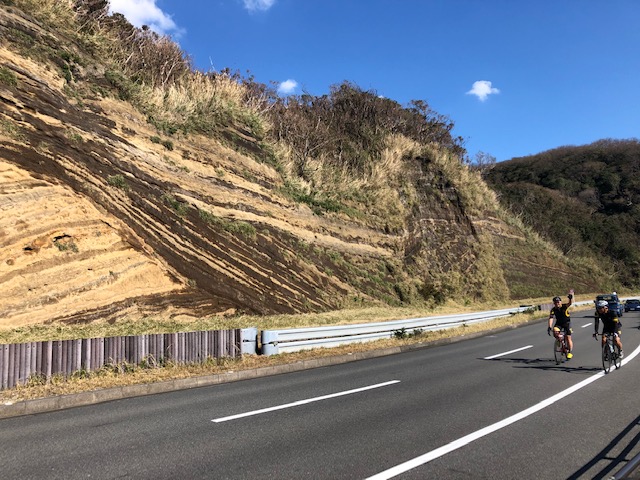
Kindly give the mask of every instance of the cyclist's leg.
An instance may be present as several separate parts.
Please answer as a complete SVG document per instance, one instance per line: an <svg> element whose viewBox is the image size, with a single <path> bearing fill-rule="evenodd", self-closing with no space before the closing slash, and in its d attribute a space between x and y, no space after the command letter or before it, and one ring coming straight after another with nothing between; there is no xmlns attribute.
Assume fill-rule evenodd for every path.
<svg viewBox="0 0 640 480"><path fill-rule="evenodd" d="M570 328L570 323L567 323L564 328L568 346L570 352L572 352L573 348L572 331L571 326Z"/></svg>
<svg viewBox="0 0 640 480"><path fill-rule="evenodd" d="M613 365L613 355L610 354L610 348L606 341L602 345L601 349L602 355L602 363L605 373L609 373ZM603 331L603 337L605 340L608 335L607 331Z"/></svg>
<svg viewBox="0 0 640 480"><path fill-rule="evenodd" d="M623 349L621 339L621 332L619 331L617 331L614 338L615 340L616 345L617 345L622 353Z"/></svg>

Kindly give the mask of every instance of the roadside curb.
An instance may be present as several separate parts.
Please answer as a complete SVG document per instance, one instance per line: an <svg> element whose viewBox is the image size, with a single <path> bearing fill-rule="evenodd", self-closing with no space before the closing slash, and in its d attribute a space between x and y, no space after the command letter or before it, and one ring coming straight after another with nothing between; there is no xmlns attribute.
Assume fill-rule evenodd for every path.
<svg viewBox="0 0 640 480"><path fill-rule="evenodd" d="M218 374L208 375L144 384L116 387L72 394L0 404L0 419L36 414L101 403L128 398L177 391L281 374L346 363L407 352L449 344L497 333L532 324L539 320L532 320L516 325L507 326L491 331L482 331L460 336L418 343L352 353L322 357L279 365L269 366Z"/></svg>

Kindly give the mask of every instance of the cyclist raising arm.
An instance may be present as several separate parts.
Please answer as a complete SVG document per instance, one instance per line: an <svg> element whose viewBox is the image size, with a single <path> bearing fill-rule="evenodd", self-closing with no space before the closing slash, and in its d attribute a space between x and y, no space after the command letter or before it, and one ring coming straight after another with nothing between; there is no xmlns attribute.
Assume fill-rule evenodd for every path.
<svg viewBox="0 0 640 480"><path fill-rule="evenodd" d="M603 346L606 342L607 335L613 335L616 344L620 350L620 357L624 357L620 335L622 326L615 311L608 310L608 302L604 300L599 300L596 305L597 316L595 318L595 329L594 338L597 337L600 319L603 323L602 340Z"/></svg>
<svg viewBox="0 0 640 480"><path fill-rule="evenodd" d="M567 355L567 359L571 359L573 357L572 350L573 349L572 332L570 320L570 314L568 309L573 303L573 291L572 289L568 295L568 303L564 304L563 305L562 300L558 295L552 299L554 305L551 310L548 321L548 327L547 331L548 335L551 335L554 316L556 321L555 326L564 331L566 336L569 349Z"/></svg>

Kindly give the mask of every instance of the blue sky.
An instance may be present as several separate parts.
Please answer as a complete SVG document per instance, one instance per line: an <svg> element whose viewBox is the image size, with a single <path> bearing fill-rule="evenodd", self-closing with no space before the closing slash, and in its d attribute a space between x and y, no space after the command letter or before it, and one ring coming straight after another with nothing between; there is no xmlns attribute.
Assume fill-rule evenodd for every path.
<svg viewBox="0 0 640 480"><path fill-rule="evenodd" d="M252 74L261 83L278 82L282 95L306 92L315 95L327 94L330 86L346 80L405 105L412 99L426 100L435 111L448 116L456 124L453 133L462 137L471 158L480 150L501 160L534 154L564 145L584 145L602 138L640 138L640 0L201 0L111 0L111 8L124 14L134 26L149 25L157 32L172 36L192 59L196 68L206 71L226 68Z"/></svg>

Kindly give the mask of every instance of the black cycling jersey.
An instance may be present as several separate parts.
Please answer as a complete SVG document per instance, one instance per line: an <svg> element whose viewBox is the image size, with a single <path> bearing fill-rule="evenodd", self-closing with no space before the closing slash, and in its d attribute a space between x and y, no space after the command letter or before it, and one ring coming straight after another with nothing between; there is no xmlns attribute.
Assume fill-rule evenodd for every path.
<svg viewBox="0 0 640 480"><path fill-rule="evenodd" d="M569 330L570 328L570 314L568 310L570 304L562 304L562 307L553 307L550 312L550 317L555 316L556 319L555 326Z"/></svg>
<svg viewBox="0 0 640 480"><path fill-rule="evenodd" d="M622 325L618 318L617 313L609 309L606 313L598 313L595 319L595 332L598 333L599 321L602 320L603 324L603 334L610 333L619 333Z"/></svg>

